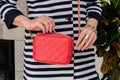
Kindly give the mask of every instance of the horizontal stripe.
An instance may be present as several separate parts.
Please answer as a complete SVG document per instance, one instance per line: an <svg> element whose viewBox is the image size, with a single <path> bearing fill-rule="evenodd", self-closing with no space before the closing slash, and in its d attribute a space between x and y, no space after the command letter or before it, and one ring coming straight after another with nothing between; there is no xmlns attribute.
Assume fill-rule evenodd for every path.
<svg viewBox="0 0 120 80"><path fill-rule="evenodd" d="M95 59L92 59L92 60L80 62L78 63L74 63L75 66L88 64L89 63L95 62Z"/></svg>
<svg viewBox="0 0 120 80"><path fill-rule="evenodd" d="M30 8L34 6L34 8L39 8L40 7L44 8L48 8L52 6L66 5L71 4L71 1L65 0L62 1L62 0L58 1L45 1L41 3L42 2L34 1L27 1L28 5Z"/></svg>
<svg viewBox="0 0 120 80"><path fill-rule="evenodd" d="M88 74L88 71L92 71L89 69L94 69L95 72L95 66L93 64L92 66L88 66L83 68L77 69L74 70L76 74L77 72L79 73L77 74L82 73L80 74L85 73L84 71L86 71Z"/></svg>
<svg viewBox="0 0 120 80"><path fill-rule="evenodd" d="M42 11L54 10L62 8L63 7L69 8L72 4L68 4L67 6L64 2L64 5L63 3L61 8L61 4L60 6L56 5L58 6L55 6L51 4L53 6L49 6L49 8L45 8L49 5L46 6L46 4L44 7L39 4L37 7L36 4L34 8L34 5L30 5L30 7L29 7L31 11L36 11L42 9L44 9ZM39 8L40 7L42 8ZM35 10L35 8L36 8L36 9ZM59 12L59 11L58 10L58 12Z"/></svg>
<svg viewBox="0 0 120 80"><path fill-rule="evenodd" d="M91 76L81 78L77 78L74 80L81 80L79 79L84 80L98 80L98 76L96 75L89 75Z"/></svg>
<svg viewBox="0 0 120 80"><path fill-rule="evenodd" d="M81 78L85 78L84 77L96 74L96 72L95 70L94 72L87 73L87 74L80 75L73 77L76 79ZM98 75L96 75L96 76L97 76ZM84 80L85 79L83 79L83 80Z"/></svg>
<svg viewBox="0 0 120 80"><path fill-rule="evenodd" d="M28 74L28 73L24 71L25 74L27 74L27 76L37 78L47 78L47 77L51 78L52 76L52 78L57 77L55 78L64 77L69 77L73 76L72 72L71 74L44 74L42 75L38 74L32 75L34 74Z"/></svg>
<svg viewBox="0 0 120 80"><path fill-rule="evenodd" d="M57 74L62 73L62 74L67 73L65 74L69 73L67 74L72 73L73 73L73 68L36 68L38 69L30 68L25 66L24 68L25 68L27 72L31 73L34 72L33 74L42 74L40 75L45 74ZM58 73L56 73L56 72L57 72Z"/></svg>
<svg viewBox="0 0 120 80"><path fill-rule="evenodd" d="M31 77L33 78L26 76L24 73L24 80L40 80L44 80L42 79L44 78L35 78ZM57 80L69 80L73 80L73 77L59 77L59 79L57 77ZM45 80L56 80L56 77L53 78L47 77L45 78L44 79ZM26 79L26 78L27 78L28 79Z"/></svg>
<svg viewBox="0 0 120 80"><path fill-rule="evenodd" d="M79 65L74 67L75 71L79 71L87 67L94 66L95 67L94 63L95 65L95 62L91 62L93 63L89 63L84 65L79 66Z"/></svg>
<svg viewBox="0 0 120 80"><path fill-rule="evenodd" d="M32 71L48 71L46 70L51 71L56 71L59 70L57 71L62 70L73 70L73 66L75 66L73 64L65 65L44 65L40 63L39 65L36 65L24 64L25 67Z"/></svg>
<svg viewBox="0 0 120 80"><path fill-rule="evenodd" d="M87 61L91 60L95 58L94 56L90 57L84 58L75 59L74 62L77 63Z"/></svg>
<svg viewBox="0 0 120 80"><path fill-rule="evenodd" d="M84 75L91 73L95 71L95 68L91 68L89 67L88 66L89 70L84 70L77 72L75 72L75 76ZM83 75L83 73L84 73L84 74Z"/></svg>

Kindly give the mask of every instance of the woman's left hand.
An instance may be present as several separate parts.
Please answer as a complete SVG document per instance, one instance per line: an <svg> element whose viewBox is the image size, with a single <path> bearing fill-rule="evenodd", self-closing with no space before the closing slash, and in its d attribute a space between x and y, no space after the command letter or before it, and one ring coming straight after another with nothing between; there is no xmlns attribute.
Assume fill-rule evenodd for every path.
<svg viewBox="0 0 120 80"><path fill-rule="evenodd" d="M82 30L79 35L78 38L76 45L78 49L79 50L84 51L82 50L86 50L91 47L96 40L97 39L97 35L96 30L91 27L90 25L86 25Z"/></svg>

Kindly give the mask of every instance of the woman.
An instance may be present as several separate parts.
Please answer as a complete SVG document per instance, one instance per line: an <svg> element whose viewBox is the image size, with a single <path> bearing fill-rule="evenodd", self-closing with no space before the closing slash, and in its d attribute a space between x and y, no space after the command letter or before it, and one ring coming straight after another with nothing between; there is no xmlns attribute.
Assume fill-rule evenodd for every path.
<svg viewBox="0 0 120 80"><path fill-rule="evenodd" d="M95 41L97 37L96 34L96 29L98 22L100 18L101 10L101 4L99 0L81 0L80 3L80 19L81 19L80 23L81 23L80 27L81 31L79 35L78 34L78 17L77 12L78 14L78 9L77 4L78 6L78 1L76 0L26 0L29 12L28 13L28 17L25 17L20 11L16 9L15 4L16 6L16 0L1 0L0 3L0 11L1 15L0 16L1 18L6 24L9 29L18 26L25 28L25 39L24 58L24 80L96 80L98 79L97 74L95 68L95 53L94 48L92 45ZM31 30L33 35L35 36L37 32L43 31L41 32L46 33L52 33L53 28L54 29L60 33L69 35L69 36L73 37L74 41L76 47L74 47L74 52L72 60L70 64L68 65L55 65L43 64L35 61L32 57L32 40L30 36L29 30Z"/></svg>

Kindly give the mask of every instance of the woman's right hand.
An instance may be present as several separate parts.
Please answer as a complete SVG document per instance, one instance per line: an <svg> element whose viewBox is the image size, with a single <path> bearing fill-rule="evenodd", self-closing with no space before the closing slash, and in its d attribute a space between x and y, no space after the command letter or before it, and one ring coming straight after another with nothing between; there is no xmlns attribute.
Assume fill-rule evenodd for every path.
<svg viewBox="0 0 120 80"><path fill-rule="evenodd" d="M41 29L43 32L44 33L49 33L47 32L52 33L53 29L54 31L55 24L54 20L51 18L47 16L42 15L44 16L40 16L34 19L29 19L26 17L22 15L21 15L19 16L18 16L14 19L13 24L17 26L23 27L28 30L40 31Z"/></svg>

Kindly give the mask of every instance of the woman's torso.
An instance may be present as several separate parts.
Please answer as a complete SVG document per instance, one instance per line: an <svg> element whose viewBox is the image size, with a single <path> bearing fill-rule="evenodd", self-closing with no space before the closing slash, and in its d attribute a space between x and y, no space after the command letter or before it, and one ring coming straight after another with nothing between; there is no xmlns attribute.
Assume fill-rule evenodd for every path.
<svg viewBox="0 0 120 80"><path fill-rule="evenodd" d="M27 79L28 80L63 80L61 79L68 80L86 80L95 78L95 80L97 80L97 75L95 70L94 55L94 48L81 52L79 52L75 47L74 50L73 57L71 62L70 64L65 66L55 65L49 65L35 62L32 58L32 41L29 33L26 29L25 38L26 38L25 43L25 51L24 55L25 63L24 69L25 73L24 75ZM75 43L78 37L78 25L77 6L77 0L27 0L27 3L29 12L28 17L32 19L42 15L46 15L54 19L56 26L55 25L55 30L59 33L66 34L70 36L74 39L74 43ZM86 24L87 16L86 9L87 5L87 1L85 1L81 0L81 22L81 29ZM33 31L33 35L35 36L37 32Z"/></svg>

